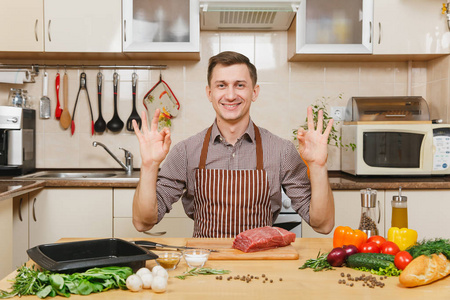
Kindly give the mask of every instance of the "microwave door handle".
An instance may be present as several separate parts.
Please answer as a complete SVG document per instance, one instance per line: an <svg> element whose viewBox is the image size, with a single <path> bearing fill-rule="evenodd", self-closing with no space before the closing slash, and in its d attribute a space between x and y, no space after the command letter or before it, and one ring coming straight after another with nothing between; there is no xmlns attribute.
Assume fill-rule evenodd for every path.
<svg viewBox="0 0 450 300"><path fill-rule="evenodd" d="M407 116L404 114L388 114L390 115L385 115L385 117L402 117L403 118Z"/></svg>

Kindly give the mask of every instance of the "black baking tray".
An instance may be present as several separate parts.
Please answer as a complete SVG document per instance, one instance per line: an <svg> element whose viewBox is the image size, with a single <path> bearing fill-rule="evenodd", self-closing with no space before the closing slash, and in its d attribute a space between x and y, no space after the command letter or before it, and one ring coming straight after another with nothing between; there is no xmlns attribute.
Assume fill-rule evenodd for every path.
<svg viewBox="0 0 450 300"><path fill-rule="evenodd" d="M62 272L66 273L81 272L94 267L119 266L128 266L132 268L134 272L145 265L146 260L151 260L159 257L154 253L122 239L110 238L106 239L100 239L61 243L45 244L34 247L27 250L29 257L37 264L44 269L55 272Z"/></svg>

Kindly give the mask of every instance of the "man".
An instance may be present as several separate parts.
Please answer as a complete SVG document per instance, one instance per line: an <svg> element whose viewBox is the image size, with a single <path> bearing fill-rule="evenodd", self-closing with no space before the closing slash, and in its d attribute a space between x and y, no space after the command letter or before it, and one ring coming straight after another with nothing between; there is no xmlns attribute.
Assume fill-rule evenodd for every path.
<svg viewBox="0 0 450 300"><path fill-rule="evenodd" d="M249 111L252 102L256 101L260 88L257 84L256 69L245 56L235 52L226 51L210 58L208 70L208 84L206 94L216 113L216 120L211 127L179 143L169 152L171 141L169 128L157 132L159 111L155 111L150 128L143 126L142 133L133 120L134 129L139 141L142 160L140 180L133 201L133 223L138 231L150 230L171 208L173 203L181 198L187 215L194 220L194 237L233 237L241 232L252 228L272 225L281 208L281 187L292 200L292 206L316 232L328 234L334 226L334 200L329 184L326 164L327 158L327 141L332 125L331 120L322 135L323 112L319 112L318 128L314 128L312 109L308 108L308 131L298 129L299 152L292 143L256 126L251 120ZM142 116L143 124L147 124L145 111ZM159 172L160 164L166 159ZM306 173L309 166L309 179Z"/></svg>

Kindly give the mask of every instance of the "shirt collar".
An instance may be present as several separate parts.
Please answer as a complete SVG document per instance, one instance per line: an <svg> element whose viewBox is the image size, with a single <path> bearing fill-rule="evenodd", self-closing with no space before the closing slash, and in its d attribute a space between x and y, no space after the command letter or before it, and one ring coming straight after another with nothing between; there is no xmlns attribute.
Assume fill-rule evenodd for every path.
<svg viewBox="0 0 450 300"><path fill-rule="evenodd" d="M253 143L255 140L255 132L253 123L251 119L250 118L249 123L247 129L239 139L240 140L243 138L247 139L249 142ZM212 127L211 136L214 143L219 143L223 140L225 140L221 134L218 128L217 124L217 120L216 119Z"/></svg>

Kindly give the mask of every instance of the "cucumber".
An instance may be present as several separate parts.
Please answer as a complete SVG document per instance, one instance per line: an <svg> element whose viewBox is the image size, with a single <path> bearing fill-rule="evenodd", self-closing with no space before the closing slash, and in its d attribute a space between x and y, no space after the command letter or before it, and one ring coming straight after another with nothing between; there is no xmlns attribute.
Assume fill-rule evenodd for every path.
<svg viewBox="0 0 450 300"><path fill-rule="evenodd" d="M395 257L394 255L379 253L358 253L360 254L364 254L365 257L372 258L380 259L388 261L394 263L394 259Z"/></svg>
<svg viewBox="0 0 450 300"><path fill-rule="evenodd" d="M384 256L380 256L376 257L373 253L358 253L352 255L348 257L346 263L348 267L353 268L365 268L369 269L378 270L381 268L387 268L392 265L394 265L395 264L391 261L380 258Z"/></svg>

